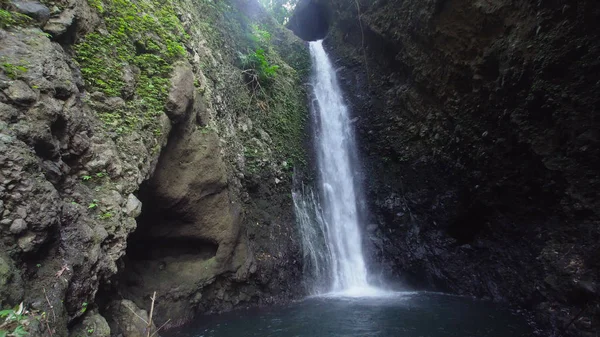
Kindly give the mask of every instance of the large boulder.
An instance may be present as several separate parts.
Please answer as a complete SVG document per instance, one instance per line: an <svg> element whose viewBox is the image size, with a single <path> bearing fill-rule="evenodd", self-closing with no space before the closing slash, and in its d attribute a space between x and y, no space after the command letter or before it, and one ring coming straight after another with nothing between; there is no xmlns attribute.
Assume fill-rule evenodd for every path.
<svg viewBox="0 0 600 337"><path fill-rule="evenodd" d="M91 312L85 316L85 318L72 328L69 334L70 337L111 337L111 331L109 326L105 318L99 314L94 312Z"/></svg>
<svg viewBox="0 0 600 337"><path fill-rule="evenodd" d="M37 1L32 1L24 0L26 1L18 0L11 0L11 4L17 11L30 17L34 19L40 23L40 25L44 25L48 20L51 14L49 8L43 4Z"/></svg>

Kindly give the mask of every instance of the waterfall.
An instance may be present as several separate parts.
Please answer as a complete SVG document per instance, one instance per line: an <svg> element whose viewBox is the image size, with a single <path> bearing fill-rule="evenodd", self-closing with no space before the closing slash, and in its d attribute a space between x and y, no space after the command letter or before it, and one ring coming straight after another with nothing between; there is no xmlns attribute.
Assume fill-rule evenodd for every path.
<svg viewBox="0 0 600 337"><path fill-rule="evenodd" d="M367 268L364 260L357 202L357 192L352 159L356 157L356 148L352 129L347 109L337 80L335 71L321 41L310 42L310 51L313 68L313 91L314 99L312 107L315 134L314 138L317 155L317 164L319 172L322 203L319 203L312 190L295 191L294 196L297 217L302 237L305 260L305 266L310 269L308 274L316 279L316 292L322 292L322 282L329 282L327 292L361 296L373 291L368 282Z"/></svg>
<svg viewBox="0 0 600 337"><path fill-rule="evenodd" d="M326 226L321 206L318 197L310 186L302 186L293 192L293 197L296 217L296 221L299 226L303 249L304 275L308 290L311 295L317 295L329 291L331 287L329 286L331 259L330 248L326 239Z"/></svg>

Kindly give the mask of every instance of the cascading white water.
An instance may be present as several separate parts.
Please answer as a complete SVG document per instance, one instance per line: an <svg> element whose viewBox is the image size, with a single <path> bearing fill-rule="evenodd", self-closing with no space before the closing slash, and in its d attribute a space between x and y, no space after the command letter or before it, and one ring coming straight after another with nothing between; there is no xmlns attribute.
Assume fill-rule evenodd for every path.
<svg viewBox="0 0 600 337"><path fill-rule="evenodd" d="M331 263L333 282L332 287L334 292L357 288L363 288L368 287L366 266L363 256L353 172L351 168L351 151L355 151L353 137L348 114L337 80L335 71L324 49L321 41L310 42L310 49L314 70L314 77L313 88L318 110L319 133L317 138L318 163L323 191L326 229L331 257Z"/></svg>
<svg viewBox="0 0 600 337"><path fill-rule="evenodd" d="M301 187L293 192L296 220L299 226L302 242L305 280L308 290L311 295L318 295L331 290L331 285L329 284L331 269L331 257L329 245L326 239L326 225L321 206L316 195L311 187L302 185Z"/></svg>
<svg viewBox="0 0 600 337"><path fill-rule="evenodd" d="M353 134L346 106L338 83L335 71L321 41L310 42L310 50L313 66L313 93L315 98L313 104L316 138L317 158L323 197L321 218L320 209L311 191L311 196L295 193L296 212L300 223L305 252L305 259L314 269L313 274L317 277L322 274L322 264L327 264L331 284L328 290L332 292L358 296L371 294L374 289L369 286L366 266L363 254L355 182L352 161L356 151ZM324 244L318 241L319 233L324 239Z"/></svg>

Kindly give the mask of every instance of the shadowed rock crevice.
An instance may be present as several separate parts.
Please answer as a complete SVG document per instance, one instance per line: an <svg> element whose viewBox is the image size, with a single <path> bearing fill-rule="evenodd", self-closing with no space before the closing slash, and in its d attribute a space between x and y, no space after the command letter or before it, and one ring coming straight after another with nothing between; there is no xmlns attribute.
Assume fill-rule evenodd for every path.
<svg viewBox="0 0 600 337"><path fill-rule="evenodd" d="M168 239L164 240L159 239L139 240L131 242L129 249L129 258L133 261L141 261L152 260L159 261L168 260L174 258L192 258L200 260L207 260L215 256L218 249L218 244L206 240L189 238Z"/></svg>

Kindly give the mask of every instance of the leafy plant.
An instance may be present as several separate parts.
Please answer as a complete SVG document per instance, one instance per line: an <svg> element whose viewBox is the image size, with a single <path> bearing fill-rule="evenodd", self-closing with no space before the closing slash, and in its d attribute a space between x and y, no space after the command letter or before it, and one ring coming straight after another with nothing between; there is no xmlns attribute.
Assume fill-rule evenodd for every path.
<svg viewBox="0 0 600 337"><path fill-rule="evenodd" d="M253 89L260 88L261 85L269 85L275 77L280 66L269 63L268 54L270 48L271 34L255 25L253 25L251 39L256 47L254 50L246 54L239 53L239 58L244 69L244 73Z"/></svg>
<svg viewBox="0 0 600 337"><path fill-rule="evenodd" d="M276 74L277 69L279 69L279 65L272 65L268 62L266 54L264 49L258 49L253 53L249 54L249 63L254 66L259 71L259 75L263 78L273 78Z"/></svg>
<svg viewBox="0 0 600 337"><path fill-rule="evenodd" d="M20 303L17 307L0 311L0 322L2 322L0 325L0 337L18 337L27 336L28 334L27 328L28 326L34 318L32 314L28 311L24 307L23 303Z"/></svg>
<svg viewBox="0 0 600 337"><path fill-rule="evenodd" d="M94 209L98 207L98 201L99 200L95 199L88 205L88 209Z"/></svg>
<svg viewBox="0 0 600 337"><path fill-rule="evenodd" d="M261 29L258 25L254 24L251 27L252 31L251 40L258 45L262 45L263 46L269 44L271 40L271 35L268 31Z"/></svg>
<svg viewBox="0 0 600 337"><path fill-rule="evenodd" d="M1 65L2 69L7 76L11 79L16 79L21 75L27 72L28 68L22 65L18 65L12 64L8 62L3 62Z"/></svg>
<svg viewBox="0 0 600 337"><path fill-rule="evenodd" d="M14 26L20 26L25 25L31 22L32 20L31 18L21 13L15 12L0 8L0 28L6 28ZM0 3L1 4L4 2Z"/></svg>
<svg viewBox="0 0 600 337"><path fill-rule="evenodd" d="M100 219L104 220L109 219L113 217L113 213L109 212L105 212L103 213L99 216L100 218Z"/></svg>
<svg viewBox="0 0 600 337"><path fill-rule="evenodd" d="M100 179L107 176L107 173L105 172L99 172L92 175L91 174L87 174L82 176L81 179L86 182L96 178Z"/></svg>
<svg viewBox="0 0 600 337"><path fill-rule="evenodd" d="M270 64L268 60L264 49L258 49L253 52L245 55L241 53L239 56L243 67L245 68L244 73L248 79L251 86L255 89L259 88L262 85L269 85L275 77L280 66Z"/></svg>
<svg viewBox="0 0 600 337"><path fill-rule="evenodd" d="M80 311L81 313L85 313L87 310L88 303L87 302L83 302L82 305L82 309Z"/></svg>
<svg viewBox="0 0 600 337"><path fill-rule="evenodd" d="M103 14L104 12L104 8L101 0L88 0L88 4L92 7L96 9L100 14Z"/></svg>
<svg viewBox="0 0 600 337"><path fill-rule="evenodd" d="M207 126L201 127L200 130L201 134L208 134L212 132L216 132L216 130L212 127L208 125Z"/></svg>

